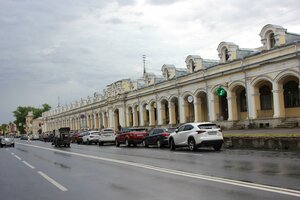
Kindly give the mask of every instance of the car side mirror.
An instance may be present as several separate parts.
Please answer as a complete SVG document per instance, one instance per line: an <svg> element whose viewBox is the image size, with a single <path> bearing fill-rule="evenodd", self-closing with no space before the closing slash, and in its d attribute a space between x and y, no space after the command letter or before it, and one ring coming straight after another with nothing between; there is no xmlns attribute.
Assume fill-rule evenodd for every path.
<svg viewBox="0 0 300 200"><path fill-rule="evenodd" d="M178 129L175 129L175 132L178 133L179 132Z"/></svg>

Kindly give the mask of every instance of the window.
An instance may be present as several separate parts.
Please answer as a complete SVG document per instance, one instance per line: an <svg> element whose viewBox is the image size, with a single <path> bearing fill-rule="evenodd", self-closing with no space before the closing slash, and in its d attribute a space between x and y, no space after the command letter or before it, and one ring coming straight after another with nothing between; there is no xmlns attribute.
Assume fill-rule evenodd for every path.
<svg viewBox="0 0 300 200"><path fill-rule="evenodd" d="M185 126L184 125L180 127L179 126L178 132L179 132L183 131Z"/></svg>
<svg viewBox="0 0 300 200"><path fill-rule="evenodd" d="M273 106L272 97L271 88L269 86L266 85L262 86L259 90L260 94L260 98L261 110L271 110Z"/></svg>
<svg viewBox="0 0 300 200"><path fill-rule="evenodd" d="M247 112L247 106L246 93L245 89L243 89L240 94L239 96L240 100L240 111L243 112Z"/></svg>
<svg viewBox="0 0 300 200"><path fill-rule="evenodd" d="M224 56L223 54L225 61L225 62L229 60L229 53L227 48L225 48L224 51Z"/></svg>
<svg viewBox="0 0 300 200"><path fill-rule="evenodd" d="M299 97L299 92L298 83L295 81L290 81L286 83L283 88L284 88L284 104L286 108L297 107L299 107L300 106Z"/></svg>
<svg viewBox="0 0 300 200"><path fill-rule="evenodd" d="M192 130L193 128L193 126L191 125L185 125L184 130L185 131Z"/></svg>
<svg viewBox="0 0 300 200"><path fill-rule="evenodd" d="M269 42L270 48L276 47L275 46L276 41L275 38L274 33L271 33L269 36Z"/></svg>

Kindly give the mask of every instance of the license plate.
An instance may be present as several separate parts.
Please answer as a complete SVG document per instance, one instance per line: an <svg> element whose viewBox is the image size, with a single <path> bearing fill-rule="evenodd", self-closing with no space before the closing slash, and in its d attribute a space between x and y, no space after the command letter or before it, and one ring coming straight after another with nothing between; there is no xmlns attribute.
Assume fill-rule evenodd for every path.
<svg viewBox="0 0 300 200"><path fill-rule="evenodd" d="M142 135L136 135L139 137L143 137L145 135L140 134Z"/></svg>
<svg viewBox="0 0 300 200"><path fill-rule="evenodd" d="M208 132L208 135L216 135L217 133L217 131L212 131Z"/></svg>

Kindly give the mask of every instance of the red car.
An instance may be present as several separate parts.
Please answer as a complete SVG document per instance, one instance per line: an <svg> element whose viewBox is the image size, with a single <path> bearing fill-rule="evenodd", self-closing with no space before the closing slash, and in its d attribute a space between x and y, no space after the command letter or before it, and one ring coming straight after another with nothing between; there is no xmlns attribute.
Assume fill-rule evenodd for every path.
<svg viewBox="0 0 300 200"><path fill-rule="evenodd" d="M124 144L129 147L132 143L135 147L137 144L141 144L144 140L145 136L146 138L147 133L146 129L142 128L124 128L126 129L122 129L120 134L118 135L117 136L115 142L116 146L118 147L121 145L119 144Z"/></svg>

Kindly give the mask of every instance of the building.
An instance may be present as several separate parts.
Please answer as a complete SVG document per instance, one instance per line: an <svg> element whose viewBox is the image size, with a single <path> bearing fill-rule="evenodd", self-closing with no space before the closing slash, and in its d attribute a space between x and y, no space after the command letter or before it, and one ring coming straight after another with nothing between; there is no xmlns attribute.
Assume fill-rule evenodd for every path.
<svg viewBox="0 0 300 200"><path fill-rule="evenodd" d="M43 118L47 132L63 126L69 126L72 130L87 129L98 129L104 127L112 127L116 129L120 125L124 127L140 126L145 127L161 126L166 127L175 127L183 123L198 121L212 121L226 128L242 127L246 128L255 127L276 127L285 123L291 122L296 124L300 122L299 80L300 68L300 35L288 32L281 26L268 24L262 28L260 34L262 46L255 49L245 49L232 42L221 42L217 48L219 60L204 59L198 55L188 55L185 61L186 69L178 68L171 64L162 65L162 76L144 72L143 80L136 80L124 79L111 84L100 94L95 93L93 97L89 97L62 107L43 113Z"/></svg>

